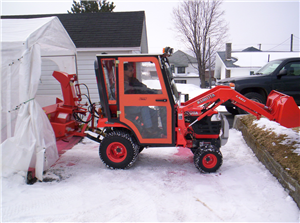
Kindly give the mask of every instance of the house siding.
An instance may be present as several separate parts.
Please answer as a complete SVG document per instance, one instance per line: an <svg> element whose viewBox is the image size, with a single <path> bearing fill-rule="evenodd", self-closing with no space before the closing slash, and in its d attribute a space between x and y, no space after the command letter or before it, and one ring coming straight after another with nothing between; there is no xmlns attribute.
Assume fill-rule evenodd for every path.
<svg viewBox="0 0 300 223"><path fill-rule="evenodd" d="M198 77L175 77L174 80L177 81L186 81L186 84L191 84L195 85L199 87L200 85L200 78ZM175 84L179 84L181 83L177 83Z"/></svg>
<svg viewBox="0 0 300 223"><path fill-rule="evenodd" d="M116 49L113 48L109 49L100 49L97 51L79 51L78 54L77 58L78 74L78 79L79 83L83 83L87 85L89 90L91 102L96 103L100 101L98 88L95 73L94 67L94 63L96 59L96 55L99 54L105 53L110 54L127 54L142 53L135 48L124 48L120 49L114 48ZM83 94L87 94L87 89L83 86L80 87L82 95ZM88 102L87 98L84 95L82 98L82 103Z"/></svg>
<svg viewBox="0 0 300 223"><path fill-rule="evenodd" d="M59 71L59 67L56 63L49 59L42 58L41 75L36 96L36 99L39 104L42 107L57 103L56 102L57 97L62 99L61 87L58 81L52 76L54 70L55 71Z"/></svg>
<svg viewBox="0 0 300 223"><path fill-rule="evenodd" d="M194 67L197 67L197 64L196 63L190 64L187 65L189 66L176 66L175 64L171 63L170 64L170 65L174 65L175 71L174 73L177 74L181 75L184 74L193 74L198 75L198 70ZM185 67L185 73L178 73L178 67Z"/></svg>
<svg viewBox="0 0 300 223"><path fill-rule="evenodd" d="M186 69L186 73L189 74L193 74L197 75L198 74L198 70L194 67L197 67L197 64L195 63L193 64L189 64L187 68Z"/></svg>

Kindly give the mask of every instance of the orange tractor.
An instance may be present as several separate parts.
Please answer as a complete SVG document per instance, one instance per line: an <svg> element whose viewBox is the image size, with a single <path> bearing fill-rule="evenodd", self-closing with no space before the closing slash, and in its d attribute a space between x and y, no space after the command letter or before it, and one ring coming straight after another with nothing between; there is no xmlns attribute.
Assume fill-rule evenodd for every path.
<svg viewBox="0 0 300 223"><path fill-rule="evenodd" d="M91 126L98 135L86 135L90 138L100 143L99 152L100 158L107 167L114 169L125 169L130 167L135 161L139 153L146 147L164 147L177 146L190 148L194 155L194 164L202 172L215 172L222 164L222 155L219 148L226 143L228 138L229 126L225 117L215 109L228 100L232 103L259 118L264 116L271 120L275 121L286 127L293 127L300 126L300 112L293 98L275 91L270 92L266 105L250 100L227 86L218 86L200 95L185 102L181 102L180 96L172 79L171 69L168 59L173 50L167 47L162 55L114 55L104 54L98 55L95 64L96 77L100 99L99 109L95 109L96 105L91 103L88 109L84 109L82 105L78 104L80 93L76 92L73 76L58 72L63 76L69 79L69 83L61 86L70 90L63 90L64 98L74 98L75 104L69 103L65 108L70 109L69 113L64 111L69 120L53 119L52 126L56 126L58 120L66 132L58 134L57 127L53 127L57 138L61 139L62 134L66 137L74 135L85 136L84 130L87 124L91 120ZM64 109L64 104L61 101L57 111L52 110L52 117L65 117L58 111ZM89 116L85 121L75 118L90 112ZM78 126L79 121L85 122L83 129ZM94 126L94 118L98 119L96 128ZM44 108L49 115L48 109Z"/></svg>

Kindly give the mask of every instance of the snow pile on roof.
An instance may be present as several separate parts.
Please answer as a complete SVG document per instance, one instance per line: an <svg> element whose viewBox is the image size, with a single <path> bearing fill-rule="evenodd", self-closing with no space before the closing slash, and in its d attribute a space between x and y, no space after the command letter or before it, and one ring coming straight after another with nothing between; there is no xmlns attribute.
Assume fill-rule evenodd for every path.
<svg viewBox="0 0 300 223"><path fill-rule="evenodd" d="M280 135L286 135L285 140L280 144L287 145L288 145L292 143L293 142L298 142L293 147L295 148L294 153L297 153L300 157L300 134L295 131L289 128L284 127L279 124L279 123L272 121L271 121L266 118L261 118L260 120L256 120L252 123L255 124L257 124L257 127L265 130L269 130L275 133L279 136Z"/></svg>
<svg viewBox="0 0 300 223"><path fill-rule="evenodd" d="M237 59L237 61L233 64L242 67L261 67L268 63L270 61L278 59L294 57L299 57L299 52L250 52L252 53L246 52L232 52L232 57Z"/></svg>

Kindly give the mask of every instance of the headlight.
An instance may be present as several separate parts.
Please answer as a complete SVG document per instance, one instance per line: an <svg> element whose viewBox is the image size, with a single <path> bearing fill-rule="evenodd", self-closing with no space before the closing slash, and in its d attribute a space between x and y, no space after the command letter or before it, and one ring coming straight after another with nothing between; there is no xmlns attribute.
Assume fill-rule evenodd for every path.
<svg viewBox="0 0 300 223"><path fill-rule="evenodd" d="M230 88L235 89L235 83L231 83L233 82L229 83L229 87L232 87Z"/></svg>
<svg viewBox="0 0 300 223"><path fill-rule="evenodd" d="M217 85L226 86L228 86L232 88L233 89L235 89L235 83L231 82L218 82Z"/></svg>

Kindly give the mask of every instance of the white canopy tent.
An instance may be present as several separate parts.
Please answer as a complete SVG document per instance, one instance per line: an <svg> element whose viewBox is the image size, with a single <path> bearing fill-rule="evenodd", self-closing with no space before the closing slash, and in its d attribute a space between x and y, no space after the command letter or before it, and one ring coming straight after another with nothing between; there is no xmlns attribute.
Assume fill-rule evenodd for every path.
<svg viewBox="0 0 300 223"><path fill-rule="evenodd" d="M1 19L1 128L2 174L6 176L17 173L26 175L28 168L35 168L35 174L38 179L42 180L43 171L49 168L58 158L55 137L52 127L45 113L35 98L41 74L41 57L53 58L52 61L60 61L57 64L60 70L69 73L76 73L76 47L61 23L57 17L47 17L49 18L25 19Z"/></svg>

